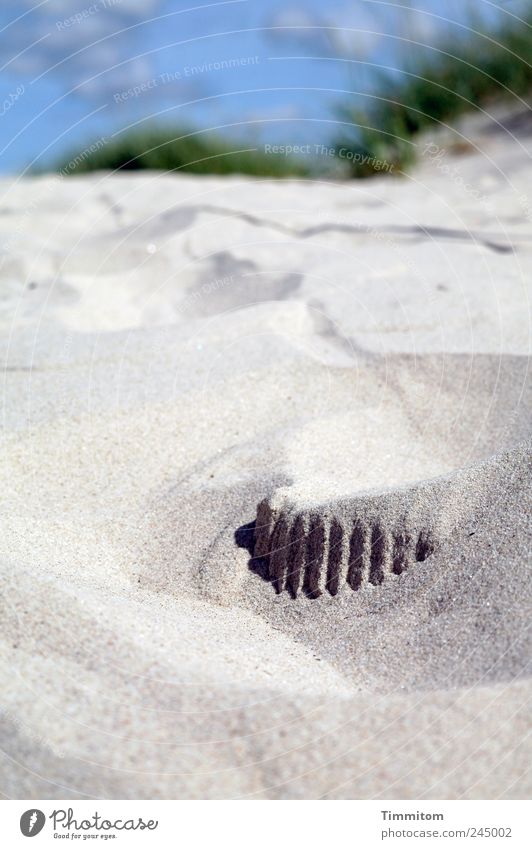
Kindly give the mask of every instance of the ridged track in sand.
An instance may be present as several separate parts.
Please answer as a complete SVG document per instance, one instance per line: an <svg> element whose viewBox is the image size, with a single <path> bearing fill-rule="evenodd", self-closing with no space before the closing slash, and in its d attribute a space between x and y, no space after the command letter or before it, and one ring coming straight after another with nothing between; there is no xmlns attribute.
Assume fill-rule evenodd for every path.
<svg viewBox="0 0 532 849"><path fill-rule="evenodd" d="M334 516L324 516L317 512L281 513L277 516L267 500L258 506L255 528L254 558L267 561L270 580L278 593L286 590L295 598L301 589L311 598L317 598L325 591L335 596L343 583L357 591L365 581L373 585L380 585L388 574L399 575L416 561L423 561L433 553L437 542L431 529L390 528L380 518L370 519L355 518L348 520Z"/></svg>

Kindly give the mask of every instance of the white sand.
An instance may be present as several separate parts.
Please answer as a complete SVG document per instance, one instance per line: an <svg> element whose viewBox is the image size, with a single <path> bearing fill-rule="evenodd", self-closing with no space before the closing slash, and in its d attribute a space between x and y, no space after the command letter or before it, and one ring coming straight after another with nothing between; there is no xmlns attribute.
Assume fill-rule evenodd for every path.
<svg viewBox="0 0 532 849"><path fill-rule="evenodd" d="M1 792L8 797L516 798L530 795L527 737L529 582L530 299L532 233L525 198L532 198L528 152L519 143L477 132L485 154L446 160L484 194L475 200L457 179L425 160L411 178L339 185L151 175L3 181L0 208L0 329L4 368L1 569ZM382 585L365 580L355 593L343 578L334 597L322 585L320 598L276 592L244 547L262 498L293 516L300 510L349 523L367 514L395 534L403 519L436 534L436 552L394 576L388 551Z"/></svg>

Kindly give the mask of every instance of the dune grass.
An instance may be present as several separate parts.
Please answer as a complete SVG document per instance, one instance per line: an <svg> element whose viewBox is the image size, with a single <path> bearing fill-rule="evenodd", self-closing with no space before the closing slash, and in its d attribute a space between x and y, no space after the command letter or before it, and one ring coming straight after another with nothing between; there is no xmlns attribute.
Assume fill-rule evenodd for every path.
<svg viewBox="0 0 532 849"><path fill-rule="evenodd" d="M269 155L244 144L231 144L211 134L192 132L175 131L164 128L153 128L143 132L131 132L120 135L114 140L104 140L92 145L83 152L74 154L60 163L57 169L65 175L85 173L97 170L156 170L168 172L181 171L199 174L227 175L236 173L257 176L277 177L304 176L307 172L306 166L297 160Z"/></svg>

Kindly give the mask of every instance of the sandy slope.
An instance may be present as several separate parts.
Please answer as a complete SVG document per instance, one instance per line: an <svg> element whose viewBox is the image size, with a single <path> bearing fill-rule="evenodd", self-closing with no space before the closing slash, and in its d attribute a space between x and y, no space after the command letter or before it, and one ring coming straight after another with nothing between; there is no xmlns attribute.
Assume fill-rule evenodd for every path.
<svg viewBox="0 0 532 849"><path fill-rule="evenodd" d="M13 797L519 797L529 794L527 735L529 586L530 276L532 238L524 200L532 184L522 149L506 175L489 160L508 155L510 141L486 140L484 157L474 156L453 163L487 194L480 202L427 160L409 180L336 185L150 176L4 182L1 209L0 327L4 368L1 569L1 791ZM386 557L384 583L370 582L371 550L360 590L353 591L343 576L337 594L275 593L266 564L251 559L257 505L265 498L292 517L305 509L327 521L339 511L347 526L367 511L387 529L407 517L435 531L436 551L395 576Z"/></svg>

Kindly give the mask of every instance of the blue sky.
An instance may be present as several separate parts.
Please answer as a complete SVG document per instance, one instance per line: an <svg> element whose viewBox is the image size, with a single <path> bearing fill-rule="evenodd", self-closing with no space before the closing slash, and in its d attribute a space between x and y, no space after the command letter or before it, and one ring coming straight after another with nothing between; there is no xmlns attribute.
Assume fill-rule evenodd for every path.
<svg viewBox="0 0 532 849"><path fill-rule="evenodd" d="M464 22L472 14L487 28L497 15L497 6L517 13L530 3L481 0L331 0L327 5L317 0L231 0L215 3L198 0L4 0L0 12L0 118L0 169L5 172L21 172L28 168L45 167L103 137L107 138L128 128L155 122L194 128L220 127L219 132L244 143L270 141L283 144L326 142L335 133L336 105L346 100L345 90L370 92L374 76L368 63L401 67L422 49L410 43L435 44L443 37L457 38L465 33L451 21ZM143 88L135 97L126 93L135 86Z"/></svg>

